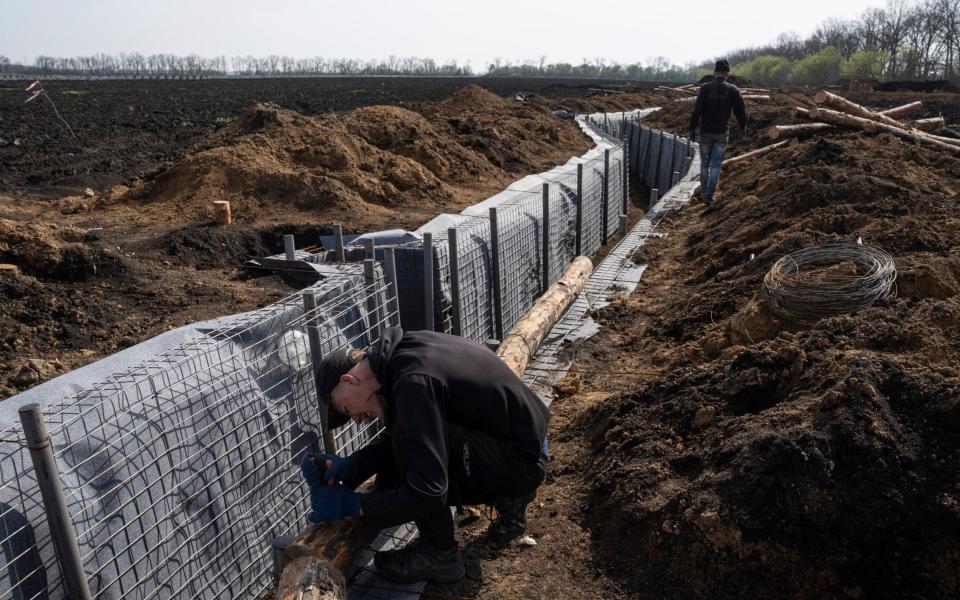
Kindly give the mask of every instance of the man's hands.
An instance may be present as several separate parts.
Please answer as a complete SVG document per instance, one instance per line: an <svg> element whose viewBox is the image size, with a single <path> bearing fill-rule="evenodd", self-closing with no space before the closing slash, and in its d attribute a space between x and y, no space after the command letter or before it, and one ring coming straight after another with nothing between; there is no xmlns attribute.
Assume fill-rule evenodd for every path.
<svg viewBox="0 0 960 600"><path fill-rule="evenodd" d="M357 517L361 515L360 500L361 494L355 492L344 486L335 484L322 486L318 489L311 488L311 497L312 511L309 517L311 522L318 523L334 521L349 517Z"/></svg>
<svg viewBox="0 0 960 600"><path fill-rule="evenodd" d="M338 520L350 516L360 516L360 494L345 486L338 483L342 481L351 481L357 476L357 469L352 460L332 454L306 454L301 462L301 470L304 478L310 489L312 511L309 517L311 522L315 523Z"/></svg>

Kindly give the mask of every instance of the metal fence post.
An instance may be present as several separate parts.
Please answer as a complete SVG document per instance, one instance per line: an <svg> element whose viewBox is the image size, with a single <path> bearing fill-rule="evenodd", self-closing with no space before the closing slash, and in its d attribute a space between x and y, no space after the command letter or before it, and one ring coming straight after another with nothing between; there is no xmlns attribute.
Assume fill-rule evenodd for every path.
<svg viewBox="0 0 960 600"><path fill-rule="evenodd" d="M650 192L650 204L649 208L652 209L659 199L659 193L657 188L652 188Z"/></svg>
<svg viewBox="0 0 960 600"><path fill-rule="evenodd" d="M495 319L494 328L497 339L502 341L504 332L503 329L503 312L500 277L501 273L498 222L496 206L489 209L489 216L491 232L493 293L494 311L494 315Z"/></svg>
<svg viewBox="0 0 960 600"><path fill-rule="evenodd" d="M604 170L602 190L602 244L606 245L608 242L608 228L609 174L609 163L610 153L609 149L604 149Z"/></svg>
<svg viewBox="0 0 960 600"><path fill-rule="evenodd" d="M679 182L680 178L680 172L678 171L674 171L673 173L672 182L672 186L676 186Z"/></svg>
<svg viewBox="0 0 960 600"><path fill-rule="evenodd" d="M542 186L542 216L543 220L542 229L542 292L546 291L550 284L550 213L549 184L545 182Z"/></svg>
<svg viewBox="0 0 960 600"><path fill-rule="evenodd" d="M48 435L39 403L21 406L18 411L26 442L34 469L52 539L66 590L67 597L73 599L88 600L92 597L81 557L77 536L67 507L51 442Z"/></svg>
<svg viewBox="0 0 960 600"><path fill-rule="evenodd" d="M345 262L345 255L343 235L342 225L336 222L333 226L333 230L335 251L336 262Z"/></svg>
<svg viewBox="0 0 960 600"><path fill-rule="evenodd" d="M365 239L364 242L364 259L375 259L375 243L373 239Z"/></svg>
<svg viewBox="0 0 960 600"><path fill-rule="evenodd" d="M400 327L402 326L400 312L397 277L396 273L395 250L392 246L384 249L384 263L385 275L388 287L388 312L390 316L388 320L390 325Z"/></svg>
<svg viewBox="0 0 960 600"><path fill-rule="evenodd" d="M289 234L283 236L284 245L285 253L285 257L287 261L296 261L295 240L294 235Z"/></svg>
<svg viewBox="0 0 960 600"><path fill-rule="evenodd" d="M433 246L432 233L426 231L423 236L424 307L425 329L430 331L434 331L434 291L433 268Z"/></svg>
<svg viewBox="0 0 960 600"><path fill-rule="evenodd" d="M363 260L364 283L366 290L366 300L368 316L370 320L372 327L376 332L378 338L382 336L384 325L384 320L381 311L381 306L377 299L378 292L376 288L375 271L375 259L368 259Z"/></svg>
<svg viewBox="0 0 960 600"><path fill-rule="evenodd" d="M576 209L576 219L575 224L576 228L575 237L575 254L578 256L582 255L583 219L583 164L578 162L577 167Z"/></svg>
<svg viewBox="0 0 960 600"><path fill-rule="evenodd" d="M458 246L457 230L454 226L448 229L448 241L450 268L451 298L452 304L452 315L451 332L455 335L462 335L461 324L460 289Z"/></svg>
<svg viewBox="0 0 960 600"><path fill-rule="evenodd" d="M619 217L619 235L621 241L626 236L627 230L627 215L621 214Z"/></svg>
<svg viewBox="0 0 960 600"><path fill-rule="evenodd" d="M311 361L315 385L318 395L322 385L322 380L319 367L322 359L322 347L317 322L316 308L317 308L315 290L309 289L304 291L302 295L306 320L307 336L310 349ZM321 426L323 453L336 453L335 440L333 434L329 429L329 417L325 414Z"/></svg>

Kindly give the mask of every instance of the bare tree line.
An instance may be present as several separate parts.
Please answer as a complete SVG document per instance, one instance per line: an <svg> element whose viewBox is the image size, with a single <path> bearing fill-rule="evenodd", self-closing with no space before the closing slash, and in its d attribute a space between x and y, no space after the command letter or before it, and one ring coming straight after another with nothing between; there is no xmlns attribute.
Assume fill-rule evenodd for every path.
<svg viewBox="0 0 960 600"><path fill-rule="evenodd" d="M729 53L726 58L734 65L748 62L762 56L777 56L793 61L799 61L830 48L835 49L844 60L851 61L870 53L878 57L877 64L864 74L886 79L954 79L960 71L960 0L888 0L885 8L868 8L860 18L847 21L831 18L826 20L806 39L794 33L783 33L772 43L765 46L742 49Z"/></svg>
<svg viewBox="0 0 960 600"><path fill-rule="evenodd" d="M365 60L345 58L325 58L321 57L299 58L277 55L258 57L248 55L228 58L223 56L209 58L196 55L122 53L116 56L101 53L89 56L71 57L38 56L32 65L13 64L7 57L0 56L0 72L25 73L40 75L66 75L108 77L195 79L230 76L269 77L324 75L361 76L366 75L474 75L469 64L460 65L454 60L441 63L429 58L391 56L381 60Z"/></svg>

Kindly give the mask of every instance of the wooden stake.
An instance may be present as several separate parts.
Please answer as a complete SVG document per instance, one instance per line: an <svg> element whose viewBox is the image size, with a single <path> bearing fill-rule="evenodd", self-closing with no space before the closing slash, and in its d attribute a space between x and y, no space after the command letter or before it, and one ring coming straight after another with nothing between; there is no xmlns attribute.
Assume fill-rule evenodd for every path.
<svg viewBox="0 0 960 600"><path fill-rule="evenodd" d="M232 215L229 201L214 201L214 219L217 224L222 225L228 225L232 223Z"/></svg>
<svg viewBox="0 0 960 600"><path fill-rule="evenodd" d="M774 125L767 130L767 134L770 139L774 140L798 137L827 129L832 129L831 125L824 123L806 123L808 124L785 125Z"/></svg>
<svg viewBox="0 0 960 600"><path fill-rule="evenodd" d="M496 354L521 378L531 357L547 334L570 304L582 290L592 271L592 264L589 258L582 256L575 258L562 277L541 296L534 305L504 336Z"/></svg>
<svg viewBox="0 0 960 600"><path fill-rule="evenodd" d="M764 155L775 149L789 144L791 140L790 139L775 143L747 153L724 160L721 166L725 166L749 159Z"/></svg>

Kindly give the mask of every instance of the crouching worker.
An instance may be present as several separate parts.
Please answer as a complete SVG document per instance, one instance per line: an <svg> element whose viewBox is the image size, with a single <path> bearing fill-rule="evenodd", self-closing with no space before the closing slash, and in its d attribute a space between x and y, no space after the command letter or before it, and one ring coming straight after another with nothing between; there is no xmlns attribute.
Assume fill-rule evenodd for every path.
<svg viewBox="0 0 960 600"><path fill-rule="evenodd" d="M331 454L306 455L301 467L311 491L312 522L334 521L348 516L363 517L373 528L384 528L414 521L420 532L419 538L402 549L377 553L374 562L379 572L388 579L403 583L426 580L449 584L465 575L463 558L456 543L450 506L493 504L499 514L487 532L490 541L501 546L526 531L525 510L545 476L545 436L548 420L547 409L536 395L490 350L466 338L425 331L404 332L397 328L387 328L380 340L365 351L345 349L328 354L321 362L321 406L327 406L330 428L372 417L384 419L387 431L384 439L364 447L345 459ZM376 477L372 492L356 493L355 488L375 473Z"/></svg>

